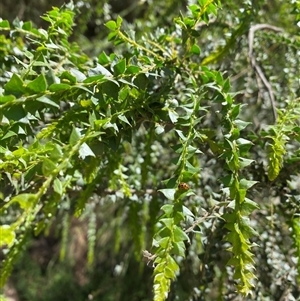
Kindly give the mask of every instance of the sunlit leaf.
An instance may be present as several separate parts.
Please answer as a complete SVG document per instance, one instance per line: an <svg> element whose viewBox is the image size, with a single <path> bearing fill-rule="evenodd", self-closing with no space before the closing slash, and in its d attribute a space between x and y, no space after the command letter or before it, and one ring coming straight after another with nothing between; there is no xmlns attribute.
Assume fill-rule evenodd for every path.
<svg viewBox="0 0 300 301"><path fill-rule="evenodd" d="M89 146L85 143L84 143L80 146L79 153L79 158L84 159L89 156L94 157L95 157L95 154L94 153Z"/></svg>
<svg viewBox="0 0 300 301"><path fill-rule="evenodd" d="M22 209L27 210L31 209L31 207L36 199L36 196L34 194L30 194L24 193L16 196L11 199L10 203L14 203L15 202L19 203L19 204Z"/></svg>
<svg viewBox="0 0 300 301"><path fill-rule="evenodd" d="M45 91L47 89L47 85L45 76L42 74L35 79L34 80L27 84L27 88L28 88L35 92L35 93L39 93Z"/></svg>
<svg viewBox="0 0 300 301"><path fill-rule="evenodd" d="M14 243L16 235L14 231L11 227L12 226L6 225L1 225L0 228L0 247L6 246L11 247Z"/></svg>
<svg viewBox="0 0 300 301"><path fill-rule="evenodd" d="M167 199L171 200L174 200L174 196L176 191L176 189L161 189L157 191L161 192Z"/></svg>
<svg viewBox="0 0 300 301"><path fill-rule="evenodd" d="M104 25L111 30L115 30L117 27L117 25L115 21L111 20L112 21L109 21Z"/></svg>

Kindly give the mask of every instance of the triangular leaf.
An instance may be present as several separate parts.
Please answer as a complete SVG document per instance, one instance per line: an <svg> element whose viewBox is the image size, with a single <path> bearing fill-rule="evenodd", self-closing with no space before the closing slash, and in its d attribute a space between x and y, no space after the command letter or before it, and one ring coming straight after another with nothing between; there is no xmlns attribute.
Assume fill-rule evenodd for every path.
<svg viewBox="0 0 300 301"><path fill-rule="evenodd" d="M126 116L122 114L120 115L118 115L118 119L119 119L124 122L131 126L131 125L128 120Z"/></svg>
<svg viewBox="0 0 300 301"><path fill-rule="evenodd" d="M29 83L27 84L27 88L28 88L36 93L44 92L47 88L47 83L44 75L42 74L35 79Z"/></svg>
<svg viewBox="0 0 300 301"><path fill-rule="evenodd" d="M19 96L25 93L26 93L26 88L25 90L24 84L22 80L18 75L14 73L11 78L4 86L5 92L8 94L12 94L16 96Z"/></svg>
<svg viewBox="0 0 300 301"><path fill-rule="evenodd" d="M176 191L176 189L159 189L161 190L157 190L162 193L163 193L166 198L172 201L174 200L174 196Z"/></svg>
<svg viewBox="0 0 300 301"><path fill-rule="evenodd" d="M54 191L60 195L62 195L63 191L63 187L61 182L60 180L56 178L53 182L53 187Z"/></svg>
<svg viewBox="0 0 300 301"><path fill-rule="evenodd" d="M76 144L81 137L81 134L79 129L75 127L73 127L73 129L71 133L69 141L70 145L72 145L72 146Z"/></svg>
<svg viewBox="0 0 300 301"><path fill-rule="evenodd" d="M49 98L44 95L43 96L36 98L36 100L45 104L58 108L60 108L59 104L56 103Z"/></svg>
<svg viewBox="0 0 300 301"><path fill-rule="evenodd" d="M54 162L47 158L44 158L43 161L42 167L42 171L44 176L48 176L52 174L54 169L56 168L56 166Z"/></svg>
<svg viewBox="0 0 300 301"><path fill-rule="evenodd" d="M126 60L124 59L122 60L115 65L114 64L113 70L114 68L114 75L116 76L120 75L124 73L126 69Z"/></svg>
<svg viewBox="0 0 300 301"><path fill-rule="evenodd" d="M96 157L94 153L86 143L83 143L80 147L79 152L79 156L81 159L85 159L88 156Z"/></svg>
<svg viewBox="0 0 300 301"><path fill-rule="evenodd" d="M189 240L189 238L185 232L179 227L178 226L174 226L173 229L174 237L174 241L177 242L183 241L185 240Z"/></svg>

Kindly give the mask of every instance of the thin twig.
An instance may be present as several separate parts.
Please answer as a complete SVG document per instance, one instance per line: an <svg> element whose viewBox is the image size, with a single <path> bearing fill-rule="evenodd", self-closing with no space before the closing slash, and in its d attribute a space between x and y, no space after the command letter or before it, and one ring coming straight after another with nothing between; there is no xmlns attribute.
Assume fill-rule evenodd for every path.
<svg viewBox="0 0 300 301"><path fill-rule="evenodd" d="M274 119L276 123L277 117L275 99L271 84L270 83L267 79L259 65L256 63L256 59L253 53L253 47L254 35L255 31L260 30L269 29L267 30L272 30L276 32L280 32L284 31L281 28L277 27L267 24L258 24L251 26L248 36L249 47L249 51L248 53L252 67L253 67L257 74L260 78L265 86L268 92L270 98Z"/></svg>
<svg viewBox="0 0 300 301"><path fill-rule="evenodd" d="M211 216L211 214L219 207L214 207L212 211L213 212L206 212L203 217L200 218L195 221L189 228L184 231L186 233L192 232L196 226L200 225L202 223L207 219L214 218L216 218L216 216Z"/></svg>
<svg viewBox="0 0 300 301"><path fill-rule="evenodd" d="M148 250L144 250L142 251L143 255L143 258L147 261L147 265L152 261L154 261L157 256L158 255L150 253ZM153 262L152 268L153 267L155 266Z"/></svg>

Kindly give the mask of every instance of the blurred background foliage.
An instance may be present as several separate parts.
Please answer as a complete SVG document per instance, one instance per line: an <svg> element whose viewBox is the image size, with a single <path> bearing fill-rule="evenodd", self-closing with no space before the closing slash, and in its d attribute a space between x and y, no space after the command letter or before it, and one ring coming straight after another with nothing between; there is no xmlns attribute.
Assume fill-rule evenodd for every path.
<svg viewBox="0 0 300 301"><path fill-rule="evenodd" d="M72 198L63 201L58 212L44 233L32 238L24 248L26 250L21 256L5 289L5 294L16 301L110 300L135 301L151 300L153 266L144 261L141 250L150 248L154 230L154 222L164 201L157 193L157 189L164 187L161 181L173 172L174 167L164 164L172 159L169 146L175 144L176 136L166 134L160 139L155 138L155 132L141 128L130 144L125 142L118 151L123 157L121 172L134 193L127 197L123 192L114 193L113 187L119 187L114 178L106 179L95 190L84 214L79 218L72 217ZM296 9L296 1L266 0L224 1L218 15L207 24L198 24L201 29L198 39L201 50L198 63L207 62L230 77L232 92L237 92L236 101L247 105L242 114L244 120L251 122L246 134L256 142L251 153L256 162L247 173L260 183L251 191L253 200L259 203L260 209L252 214L252 222L259 235L255 239L259 247L255 249L256 272L258 279L255 288L255 300L300 300L299 285L296 281L297 275L295 251L290 217L295 213L299 213L300 185L299 180L298 143L290 144L283 168L277 180L273 182L268 180L265 169L267 157L262 150L267 140L267 125L273 124L272 106L268 92L251 67L249 60L249 43L248 34L251 25L264 23L278 27L295 39L284 38L276 32L256 31L253 43L256 59L272 86L278 108L286 108L286 100L295 99L300 96L299 72L300 42L296 16L300 14L300 8ZM71 37L89 57L97 57L102 50L119 52L126 56L126 48L119 47L114 49L112 43L107 41L108 30L103 24L119 15L123 16L125 29L137 37L154 34L158 30L173 28L173 19L186 11L187 6L195 1L119 0L104 1L100 0L76 1L76 27ZM236 295L233 283L226 282L226 275L232 275L233 270L225 265L230 256L225 250L222 233L223 223L208 219L201 227L201 238L186 249L187 257L182 263L180 275L173 284L168 300L247 300ZM221 174L221 167L205 146L199 146L204 153L201 161L201 180L197 189L197 199L187 200L195 207L209 210L215 202L223 199L216 176ZM40 16L54 6L61 6L64 1L52 0L2 0L0 4L0 18L10 20L30 20L38 27L46 26ZM208 128L219 128L218 112L212 108L210 118L203 120ZM149 165L147 175L140 172L143 164ZM140 199L139 191L142 186L148 188ZM156 83L158 90L165 86L163 81ZM4 186L7 190L10 184L8 180ZM108 183L111 190L104 190ZM87 239L92 236L96 239ZM225 291L226 295L219 294Z"/></svg>

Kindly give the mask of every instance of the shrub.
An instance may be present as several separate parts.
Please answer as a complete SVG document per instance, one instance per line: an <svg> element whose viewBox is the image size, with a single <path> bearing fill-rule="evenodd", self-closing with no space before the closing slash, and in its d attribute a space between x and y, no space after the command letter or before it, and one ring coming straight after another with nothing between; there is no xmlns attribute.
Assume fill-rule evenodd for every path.
<svg viewBox="0 0 300 301"><path fill-rule="evenodd" d="M139 262L142 253L147 264L153 267L153 300L160 301L178 296L183 300L190 298L220 299L227 295L228 301L235 292L261 301L264 295L278 299L285 294L295 298L300 295L297 283L299 269L299 195L297 190L299 130L299 35L268 24L257 25L251 24L259 19L259 9L244 3L238 11L230 1L222 12L218 1L200 0L188 6L188 12L177 16L172 24L141 34L139 29L143 23L137 23L136 32L120 16L106 23L111 50L103 51L94 59L83 53L78 45L70 40L75 16L73 3L51 10L42 17L49 25L48 30L35 28L31 22L0 22L1 36L1 78L0 103L1 112L0 147L1 183L2 192L0 241L5 257L1 273L1 286L5 283L18 256L34 236L49 232L55 226L61 233L60 259L66 258L72 216L87 220L87 266L91 268L101 256L94 253L107 237L111 257L130 252ZM290 19L299 23L299 2L285 6L294 11L296 17ZM226 32L226 38L215 41L214 37L220 37L220 31ZM273 48L279 49L273 57ZM116 264L116 271L123 268ZM285 54L285 62L279 55ZM227 14L230 7L233 14Z"/></svg>

